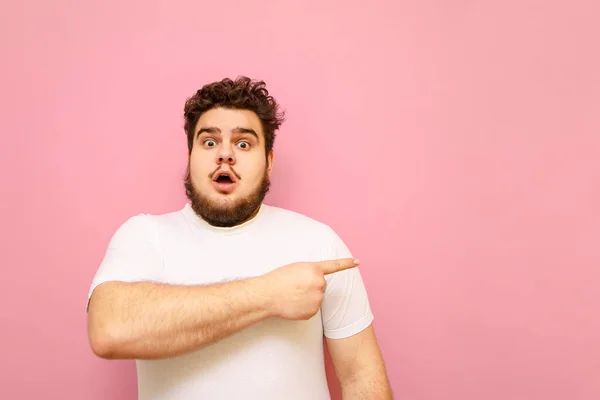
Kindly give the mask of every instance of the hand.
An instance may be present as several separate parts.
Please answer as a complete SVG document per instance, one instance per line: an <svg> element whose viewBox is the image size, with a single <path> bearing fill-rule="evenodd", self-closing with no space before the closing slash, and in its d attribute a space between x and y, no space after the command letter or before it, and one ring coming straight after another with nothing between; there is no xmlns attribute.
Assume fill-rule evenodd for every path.
<svg viewBox="0 0 600 400"><path fill-rule="evenodd" d="M325 275L359 266L359 260L350 258L348 259L340 259L321 262L303 262L290 264L276 269L260 277L262 282L264 292L268 294L268 307L272 315L291 320L307 320L316 314L320 308L326 287Z"/></svg>

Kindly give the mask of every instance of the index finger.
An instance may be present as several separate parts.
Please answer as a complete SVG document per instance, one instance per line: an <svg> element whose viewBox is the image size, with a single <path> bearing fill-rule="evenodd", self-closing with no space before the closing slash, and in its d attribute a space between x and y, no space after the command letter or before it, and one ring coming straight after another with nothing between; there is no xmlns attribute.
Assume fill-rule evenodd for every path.
<svg viewBox="0 0 600 400"><path fill-rule="evenodd" d="M319 266L321 270L325 275L333 273L338 272L351 268L357 267L360 263L359 259L349 258L344 259L330 260L319 263Z"/></svg>

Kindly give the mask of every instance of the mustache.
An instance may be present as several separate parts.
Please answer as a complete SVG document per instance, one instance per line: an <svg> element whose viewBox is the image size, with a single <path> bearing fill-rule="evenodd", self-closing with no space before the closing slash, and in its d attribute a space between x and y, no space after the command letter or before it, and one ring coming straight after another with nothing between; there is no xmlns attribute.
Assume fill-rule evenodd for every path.
<svg viewBox="0 0 600 400"><path fill-rule="evenodd" d="M241 178L237 172L230 166L229 169L235 176L238 179L236 180L241 180ZM209 179L212 179L217 171L221 168L219 167L218 167L210 174L209 175Z"/></svg>

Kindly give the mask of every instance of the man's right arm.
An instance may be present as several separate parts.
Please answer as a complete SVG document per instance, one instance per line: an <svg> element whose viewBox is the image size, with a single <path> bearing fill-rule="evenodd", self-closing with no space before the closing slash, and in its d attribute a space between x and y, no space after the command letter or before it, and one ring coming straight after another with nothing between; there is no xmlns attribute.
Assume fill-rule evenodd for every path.
<svg viewBox="0 0 600 400"><path fill-rule="evenodd" d="M88 315L88 331L90 344L94 353L100 357L110 359L155 359L180 355L189 351L208 345L250 325L271 316L268 306L268 299L262 291L259 278L249 279L207 286L179 286L145 282L126 283L114 281L101 284L94 291L90 299Z"/></svg>
<svg viewBox="0 0 600 400"><path fill-rule="evenodd" d="M176 356L206 346L262 320L271 317L279 317L291 320L310 319L320 309L326 284L325 275L358 266L358 262L352 258L314 263L294 263L276 269L262 276L220 284L205 286L170 285L146 282L129 283L113 281L102 283L95 288L90 299L88 313L88 332L91 348L97 356L109 359L155 359Z"/></svg>

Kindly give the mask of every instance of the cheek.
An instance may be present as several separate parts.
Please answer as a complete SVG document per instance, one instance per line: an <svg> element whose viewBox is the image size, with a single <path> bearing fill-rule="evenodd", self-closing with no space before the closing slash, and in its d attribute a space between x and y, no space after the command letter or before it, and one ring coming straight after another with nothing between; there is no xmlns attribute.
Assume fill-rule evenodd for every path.
<svg viewBox="0 0 600 400"><path fill-rule="evenodd" d="M266 167L266 160L257 156L253 154L252 157L248 157L248 159L244 160L243 166L244 166L243 170L245 170L245 174L250 177L254 180L262 177ZM242 169L242 163L240 163L239 168Z"/></svg>
<svg viewBox="0 0 600 400"><path fill-rule="evenodd" d="M259 184L262 180L265 173L265 166L262 166L262 167L254 169L253 170L251 174L250 173L253 186L255 186Z"/></svg>
<svg viewBox="0 0 600 400"><path fill-rule="evenodd" d="M190 161L190 173L193 178L197 179L201 178L206 175L206 177L209 173L209 167L208 163L201 159L197 158L192 158Z"/></svg>

